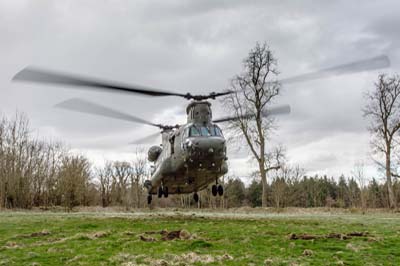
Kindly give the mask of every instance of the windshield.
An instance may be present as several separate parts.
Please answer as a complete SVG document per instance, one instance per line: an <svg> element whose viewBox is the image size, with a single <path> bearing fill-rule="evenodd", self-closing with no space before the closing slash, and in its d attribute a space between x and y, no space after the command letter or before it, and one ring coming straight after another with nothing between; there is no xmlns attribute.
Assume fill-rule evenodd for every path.
<svg viewBox="0 0 400 266"><path fill-rule="evenodd" d="M189 136L192 137L201 136L201 134L199 130L198 131L197 127L193 126L191 128L190 126Z"/></svg>
<svg viewBox="0 0 400 266"><path fill-rule="evenodd" d="M205 137L212 136L223 136L222 133L221 129L217 126L216 125L212 125L208 127L204 126L196 126L194 125L189 128L189 137L196 137L201 136Z"/></svg>

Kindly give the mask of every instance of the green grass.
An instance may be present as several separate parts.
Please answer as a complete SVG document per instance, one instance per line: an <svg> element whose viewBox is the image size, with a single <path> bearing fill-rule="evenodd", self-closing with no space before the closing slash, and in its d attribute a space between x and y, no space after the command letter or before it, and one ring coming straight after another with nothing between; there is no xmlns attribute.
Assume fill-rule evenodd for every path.
<svg viewBox="0 0 400 266"><path fill-rule="evenodd" d="M400 216L395 214L354 214L332 215L328 213L314 214L285 214L229 215L225 217L207 213L193 213L182 212L176 213L170 212L166 214L161 212L136 214L120 213L70 213L0 212L0 265L400 265ZM193 235L193 239L183 240L162 241L158 234L148 235L155 238L155 242L143 242L139 236L149 231L159 231L164 229L170 231L184 229ZM348 233L356 231L370 233L364 237L355 237L345 240L336 239L292 240L288 238L289 233L323 235L331 233ZM311 250L311 255L303 255L304 250ZM36 237L30 234L38 232L44 232Z"/></svg>

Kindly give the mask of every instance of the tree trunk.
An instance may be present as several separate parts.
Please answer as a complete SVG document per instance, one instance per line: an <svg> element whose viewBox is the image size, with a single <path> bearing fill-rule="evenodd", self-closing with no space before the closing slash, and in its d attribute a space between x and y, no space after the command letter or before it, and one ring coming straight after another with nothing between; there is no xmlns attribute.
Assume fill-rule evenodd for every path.
<svg viewBox="0 0 400 266"><path fill-rule="evenodd" d="M141 193L140 189L141 190L139 181L139 177L136 181L136 207L139 208L141 207Z"/></svg>
<svg viewBox="0 0 400 266"><path fill-rule="evenodd" d="M263 163L260 167L260 173L262 184L262 207L267 207L267 181L266 172L264 168L264 164Z"/></svg>
<svg viewBox="0 0 400 266"><path fill-rule="evenodd" d="M396 208L396 203L394 194L393 189L392 181L391 176L391 165L390 150L388 150L386 154L386 175L388 192L389 200L389 207L393 209L394 208Z"/></svg>

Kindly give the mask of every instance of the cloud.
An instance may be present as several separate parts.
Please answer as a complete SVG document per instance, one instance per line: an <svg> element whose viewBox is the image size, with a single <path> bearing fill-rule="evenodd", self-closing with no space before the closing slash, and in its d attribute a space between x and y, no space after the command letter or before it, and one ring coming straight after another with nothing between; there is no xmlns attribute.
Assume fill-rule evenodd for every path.
<svg viewBox="0 0 400 266"><path fill-rule="evenodd" d="M257 41L267 41L277 58L282 78L385 53L391 57L393 64L391 71L398 71L400 58L397 10L400 4L393 0L375 1L345 1L317 2L309 0L299 1L184 1L98 1L17 1L7 0L0 3L0 107L3 112L10 115L17 109L28 114L33 127L38 129L40 135L62 139L77 151L84 151L95 161L104 156L117 159L130 157L132 149L125 143L154 132L150 127L54 109L53 105L68 98L79 97L121 110L155 122L172 123L184 123L185 100L170 97L158 99L133 95L82 91L61 87L10 83L12 75L27 65L38 65L52 69L182 92L204 93L226 89L229 85L229 79L241 71L242 60ZM366 157L368 152L368 134L361 110L364 105L363 92L372 88L379 71L369 72L286 86L276 104L289 103L292 107L292 114L278 119L279 128L273 138L273 143L283 143L287 148L290 160L301 163L312 173L336 174L351 171L353 160ZM248 164L248 153L231 150L231 172L244 177L254 167ZM224 115L223 107L216 100L213 104L215 117Z"/></svg>

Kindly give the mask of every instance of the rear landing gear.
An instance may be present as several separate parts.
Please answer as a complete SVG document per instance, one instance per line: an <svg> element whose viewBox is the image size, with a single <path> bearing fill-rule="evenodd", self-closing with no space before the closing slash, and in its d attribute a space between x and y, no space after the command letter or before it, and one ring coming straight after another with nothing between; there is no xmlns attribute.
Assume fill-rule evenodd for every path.
<svg viewBox="0 0 400 266"><path fill-rule="evenodd" d="M212 188L212 195L215 196L220 195L218 196L223 196L224 190L222 185L213 185Z"/></svg>
<svg viewBox="0 0 400 266"><path fill-rule="evenodd" d="M218 189L218 194L219 196L223 196L224 190L222 185L218 185L217 191Z"/></svg>
<svg viewBox="0 0 400 266"><path fill-rule="evenodd" d="M199 199L199 197L196 191L193 195L193 198L196 203L198 203Z"/></svg>

